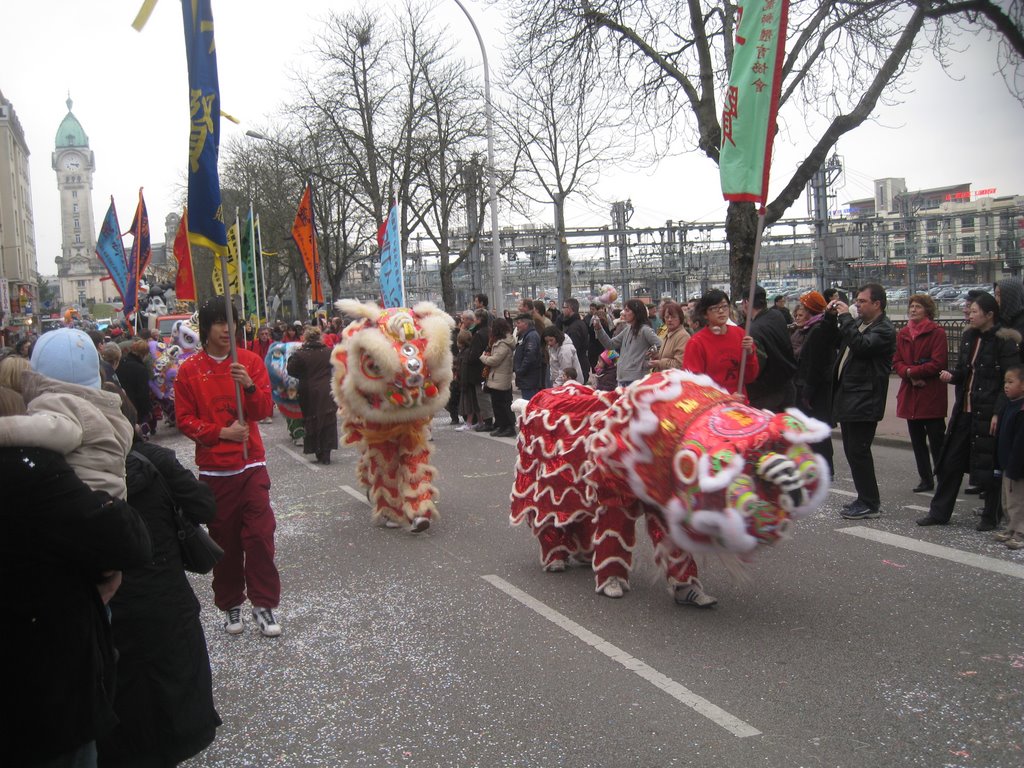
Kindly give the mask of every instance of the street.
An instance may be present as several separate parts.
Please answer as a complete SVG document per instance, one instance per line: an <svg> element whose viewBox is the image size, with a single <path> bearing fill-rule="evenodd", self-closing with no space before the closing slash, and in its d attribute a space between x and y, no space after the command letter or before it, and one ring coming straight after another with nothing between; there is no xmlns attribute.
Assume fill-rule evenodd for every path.
<svg viewBox="0 0 1024 768"><path fill-rule="evenodd" d="M746 583L738 583L713 559L702 566L703 586L721 602L706 612L676 606L664 587L643 533L630 590L621 601L595 595L592 573L578 566L558 575L540 571L537 546L526 528L510 528L507 515L515 457L514 441L454 430L444 413L434 423L442 518L422 535L374 527L354 473L356 452L342 449L329 467L314 464L288 439L282 417L260 426L267 447L284 597L277 613L284 631L280 639L261 638L248 613L243 635L226 636L206 577L194 577L213 665L215 700L224 722L213 745L186 766L239 766L1019 766L1024 760L1024 558L974 531L976 497L963 497L949 527L918 528L913 522L927 506L929 496L909 492L917 477L908 447L875 446L884 515L854 524L838 517L839 507L855 495L837 440L837 481L824 510L794 525L792 539L757 556ZM194 469L192 444L163 427L157 441L176 449L183 464Z"/></svg>

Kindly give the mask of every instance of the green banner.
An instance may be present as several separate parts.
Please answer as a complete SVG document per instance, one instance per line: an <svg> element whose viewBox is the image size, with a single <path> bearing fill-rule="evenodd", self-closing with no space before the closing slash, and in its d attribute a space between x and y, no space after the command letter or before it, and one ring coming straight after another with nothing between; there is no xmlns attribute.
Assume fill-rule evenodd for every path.
<svg viewBox="0 0 1024 768"><path fill-rule="evenodd" d="M789 0L744 0L737 9L735 44L729 85L724 98L721 145L719 165L722 189L725 199L735 201L766 202L771 155L781 82L781 72L784 55Z"/></svg>

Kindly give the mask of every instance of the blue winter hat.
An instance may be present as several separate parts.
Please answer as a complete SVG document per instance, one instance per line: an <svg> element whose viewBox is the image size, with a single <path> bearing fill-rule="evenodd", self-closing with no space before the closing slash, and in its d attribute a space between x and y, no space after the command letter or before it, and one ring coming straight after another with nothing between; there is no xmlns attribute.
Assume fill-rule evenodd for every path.
<svg viewBox="0 0 1024 768"><path fill-rule="evenodd" d="M30 362L32 369L45 376L62 382L76 384L97 389L101 388L99 356L95 346L90 337L83 331L71 328L62 328L44 334L38 338L33 348Z"/></svg>

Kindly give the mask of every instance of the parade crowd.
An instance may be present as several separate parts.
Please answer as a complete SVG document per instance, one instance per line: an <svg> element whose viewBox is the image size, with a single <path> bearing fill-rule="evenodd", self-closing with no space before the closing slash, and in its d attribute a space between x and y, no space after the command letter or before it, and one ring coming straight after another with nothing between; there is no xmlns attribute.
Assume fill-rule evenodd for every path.
<svg viewBox="0 0 1024 768"><path fill-rule="evenodd" d="M14 630L8 634L6 675L18 703L3 725L14 766L173 766L207 748L221 723L213 704L211 672L197 599L182 567L178 515L207 528L224 553L213 569L212 591L227 634L242 633L247 616L266 638L282 634L275 612L281 597L266 457L260 428L274 413L273 377L297 380L296 410L285 414L290 437L322 465L338 447L337 408L331 396L331 352L344 331L341 317L240 329L236 361L223 299L212 299L197 311L195 348L177 363L171 394L153 382L160 377L161 341L146 330L134 335L63 328L5 351L0 364L0 474L5 488L3 570L18 586L11 599ZM832 428L836 425L857 496L840 511L850 521L877 517L883 512L872 449L892 374L900 379L896 414L906 422L919 476L906 480L915 492L935 491L919 526L947 525L964 478L984 502L976 529L991 532L1010 549L1024 549L1024 284L1016 277L969 295L957 363L950 366L947 338L929 294L911 295L906 325L897 332L887 313L884 287L870 282L848 296L842 290L808 291L792 309L760 288L736 304L720 289L685 303L664 299L653 311L639 299L592 302L584 315L575 297L556 304L524 299L514 312L495 315L483 293L456 320L451 340L454 378L447 410L456 428L512 438L518 433L512 402L576 380L606 392L631 385L654 371L685 369L747 398L751 406L777 412L793 407ZM179 463L173 452L148 439L169 423L194 442L198 479ZM715 602L697 587L676 601L702 608ZM834 472L832 439L811 446ZM274 374L276 342L294 343ZM623 583L600 589L609 597L621 596ZM950 388L955 403L947 423Z"/></svg>

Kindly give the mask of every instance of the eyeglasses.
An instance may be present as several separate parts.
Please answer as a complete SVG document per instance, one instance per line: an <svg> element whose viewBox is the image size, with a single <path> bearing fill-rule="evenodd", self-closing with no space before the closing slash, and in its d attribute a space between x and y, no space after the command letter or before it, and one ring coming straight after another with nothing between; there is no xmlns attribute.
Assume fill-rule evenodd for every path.
<svg viewBox="0 0 1024 768"><path fill-rule="evenodd" d="M723 311L728 312L730 308L729 304L726 302L725 302L709 307L707 311Z"/></svg>

